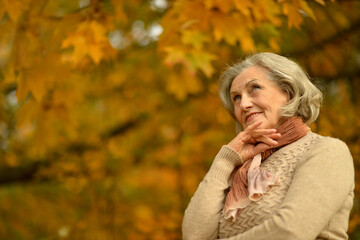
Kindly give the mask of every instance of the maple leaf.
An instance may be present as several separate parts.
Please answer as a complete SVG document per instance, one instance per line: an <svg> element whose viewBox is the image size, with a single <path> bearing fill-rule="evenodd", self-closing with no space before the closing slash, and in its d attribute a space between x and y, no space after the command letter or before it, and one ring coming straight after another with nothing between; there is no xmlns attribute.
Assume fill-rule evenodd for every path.
<svg viewBox="0 0 360 240"><path fill-rule="evenodd" d="M238 39L238 36L241 36L244 31L246 31L245 26L243 25L239 15L238 13L239 18L237 18L231 15L218 13L213 13L211 18L210 20L212 24L213 28L213 33L216 40L217 41L224 39L231 45L235 44ZM233 25L238 26L238 27L234 29L230 26L235 26Z"/></svg>
<svg viewBox="0 0 360 240"><path fill-rule="evenodd" d="M289 3L284 3L283 6L283 12L286 16L287 14L289 27L290 28L293 26L297 28L298 29L300 29L300 24L301 24L303 20L300 12L300 8L299 7Z"/></svg>
<svg viewBox="0 0 360 240"><path fill-rule="evenodd" d="M251 14L251 10L255 5L255 3L253 1L249 0L234 0L234 4L237 10L238 10L245 16L250 16Z"/></svg>
<svg viewBox="0 0 360 240"><path fill-rule="evenodd" d="M234 13L230 15L229 14L213 13L210 20L213 26L213 33L216 40L219 41L223 39L229 43L229 44L233 45L237 42L241 42L243 48L245 52L251 52L255 50L255 46L251 37L250 29L249 31L248 26L252 27L251 23L247 26L244 24L245 20L244 16L238 13ZM236 26L235 28L231 26Z"/></svg>
<svg viewBox="0 0 360 240"><path fill-rule="evenodd" d="M186 54L183 48L181 47L169 47L171 46L164 48L164 51L167 55L165 59L165 63L169 66L171 67L177 63L185 63L186 61Z"/></svg>
<svg viewBox="0 0 360 240"><path fill-rule="evenodd" d="M211 61L217 58L216 57L216 56L207 52L203 50L195 49L191 49L186 56L189 63L190 69L193 73L194 72L198 69L200 69L206 76L210 78L214 71L213 66L212 68Z"/></svg>
<svg viewBox="0 0 360 240"><path fill-rule="evenodd" d="M68 61L76 65L82 61L87 57L90 57L97 65L103 58L108 58L114 55L115 51L111 46L106 36L106 30L104 26L98 22L94 20L90 21L86 21L80 24L75 32L69 34L66 39L63 40L62 44L62 48L66 48L73 47L73 53L69 56L65 56L64 61Z"/></svg>
<svg viewBox="0 0 360 240"><path fill-rule="evenodd" d="M170 74L166 82L166 91L169 93L174 95L177 100L184 101L189 94L194 94L200 92L203 88L203 86L201 82L195 75L190 72L183 69L179 72Z"/></svg>
<svg viewBox="0 0 360 240"><path fill-rule="evenodd" d="M188 44L193 46L197 49L203 48L202 47L205 42L209 42L210 40L208 36L199 31L189 30L184 30L182 33L182 37L181 39L184 44Z"/></svg>

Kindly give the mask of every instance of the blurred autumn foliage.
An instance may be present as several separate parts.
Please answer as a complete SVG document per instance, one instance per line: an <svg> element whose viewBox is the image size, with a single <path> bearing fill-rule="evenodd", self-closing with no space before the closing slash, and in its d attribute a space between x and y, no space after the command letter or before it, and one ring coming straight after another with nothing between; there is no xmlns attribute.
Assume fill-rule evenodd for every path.
<svg viewBox="0 0 360 240"><path fill-rule="evenodd" d="M357 176L356 196L349 227L350 239L360 239L360 113L360 1L290 0L134 0L130 1L114 0L0 0L0 235L0 239L181 239L181 223L184 209L219 149L235 136L234 123L222 107L217 94L218 76L227 66L250 52L271 51L292 58L301 64L315 81L323 86L325 101L319 118L312 126L313 131L342 139L347 143L353 155Z"/></svg>

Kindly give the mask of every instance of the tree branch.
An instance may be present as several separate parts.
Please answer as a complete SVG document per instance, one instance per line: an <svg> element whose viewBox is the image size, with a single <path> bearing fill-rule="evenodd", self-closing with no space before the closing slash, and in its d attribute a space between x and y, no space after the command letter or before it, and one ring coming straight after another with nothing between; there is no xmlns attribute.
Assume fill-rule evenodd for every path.
<svg viewBox="0 0 360 240"><path fill-rule="evenodd" d="M49 160L38 160L24 165L13 167L6 167L0 168L0 185L3 185L18 182L28 182L34 179L39 169L44 167L48 167L54 162L56 162L57 156L61 155L56 152L52 152L47 155L54 156L51 161ZM116 126L104 132L101 136L102 140L106 141L111 138L122 134L138 126L142 121L147 119L148 115L146 113L142 113L136 118L125 123ZM83 142L76 142L72 143L65 147L66 151L64 152L79 154L89 150L95 150L101 147L97 145L93 145Z"/></svg>
<svg viewBox="0 0 360 240"><path fill-rule="evenodd" d="M33 180L35 176L35 173L42 167L49 165L49 162L43 161L37 161L28 164L14 167L10 167L2 168L0 170L0 185L2 185L17 182L27 182Z"/></svg>

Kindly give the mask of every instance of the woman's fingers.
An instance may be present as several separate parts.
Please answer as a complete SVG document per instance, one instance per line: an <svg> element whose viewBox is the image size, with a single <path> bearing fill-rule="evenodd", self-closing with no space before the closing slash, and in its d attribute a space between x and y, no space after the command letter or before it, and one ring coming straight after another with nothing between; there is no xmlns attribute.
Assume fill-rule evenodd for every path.
<svg viewBox="0 0 360 240"><path fill-rule="evenodd" d="M252 136L250 137L256 138L265 135L273 134L276 133L276 129L273 128L271 129L258 128L261 124L263 122L255 122L247 127L243 132L244 134L248 134ZM277 135L276 136L277 138Z"/></svg>
<svg viewBox="0 0 360 240"><path fill-rule="evenodd" d="M250 132L259 127L262 123L261 121L259 122L255 122L249 125L244 131L246 132Z"/></svg>
<svg viewBox="0 0 360 240"><path fill-rule="evenodd" d="M258 154L266 150L277 146L278 144L277 140L280 140L281 134L276 132L276 129L269 129L259 128L262 122L255 122L247 127L244 131L240 132L228 145L236 150L245 157L249 154L247 154L248 150L252 153ZM249 156L252 157L254 156Z"/></svg>
<svg viewBox="0 0 360 240"><path fill-rule="evenodd" d="M263 136L259 137L255 139L257 142L264 143L272 147L276 146L278 143L277 141L272 138L271 138L267 136Z"/></svg>
<svg viewBox="0 0 360 240"><path fill-rule="evenodd" d="M252 137L257 138L263 136L273 137L277 139L281 137L281 134L276 132L276 129L265 129L270 131L263 131L265 130L260 131L256 131L255 133L255 131L252 133L251 134Z"/></svg>
<svg viewBox="0 0 360 240"><path fill-rule="evenodd" d="M269 134L260 136L261 137L267 137L275 140L279 140L281 138L281 134L279 133L271 133L273 134ZM256 139L259 137L255 138Z"/></svg>
<svg viewBox="0 0 360 240"><path fill-rule="evenodd" d="M259 129L251 133L248 134L250 135L249 142L251 143L262 142L269 143L273 145L275 141L272 140L279 140L281 136L281 134L280 133L276 133L276 129Z"/></svg>

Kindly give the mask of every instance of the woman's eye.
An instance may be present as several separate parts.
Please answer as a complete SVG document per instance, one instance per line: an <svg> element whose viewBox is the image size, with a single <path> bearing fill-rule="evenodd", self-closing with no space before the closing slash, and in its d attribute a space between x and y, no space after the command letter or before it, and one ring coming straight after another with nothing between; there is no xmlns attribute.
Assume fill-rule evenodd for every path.
<svg viewBox="0 0 360 240"><path fill-rule="evenodd" d="M236 95L233 97L233 101L236 102L240 101L241 100L241 96L240 95Z"/></svg>
<svg viewBox="0 0 360 240"><path fill-rule="evenodd" d="M253 85L252 88L253 92L255 90L261 89L262 88L258 85Z"/></svg>

